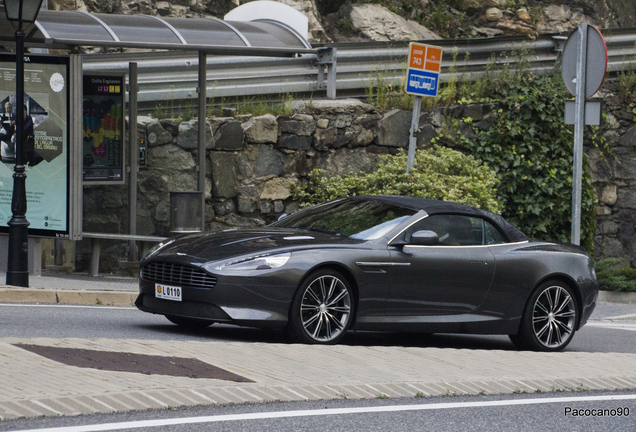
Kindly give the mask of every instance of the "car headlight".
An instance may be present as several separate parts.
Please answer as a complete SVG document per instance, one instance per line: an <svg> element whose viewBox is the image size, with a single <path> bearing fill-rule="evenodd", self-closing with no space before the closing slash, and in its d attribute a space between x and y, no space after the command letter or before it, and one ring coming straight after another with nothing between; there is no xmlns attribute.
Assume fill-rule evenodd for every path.
<svg viewBox="0 0 636 432"><path fill-rule="evenodd" d="M233 271L240 270L266 270L281 267L291 258L291 252L272 255L267 255L255 256L240 260L225 263L214 267L214 270L229 270Z"/></svg>
<svg viewBox="0 0 636 432"><path fill-rule="evenodd" d="M174 242L174 239L170 239L169 241L158 243L158 244L154 246L145 253L142 259L144 259L148 258L156 253L161 249L166 246Z"/></svg>

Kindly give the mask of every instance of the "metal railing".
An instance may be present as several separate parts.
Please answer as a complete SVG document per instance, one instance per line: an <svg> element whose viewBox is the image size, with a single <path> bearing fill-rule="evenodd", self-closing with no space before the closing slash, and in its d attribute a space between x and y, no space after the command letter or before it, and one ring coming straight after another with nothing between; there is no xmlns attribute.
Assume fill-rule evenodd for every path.
<svg viewBox="0 0 636 432"><path fill-rule="evenodd" d="M361 43L314 44L322 53L302 55L296 58L241 57L207 56L207 98L236 98L263 95L273 96L291 93L319 96L330 95L362 96L379 74L384 81L396 86L402 84L408 51L408 42L369 42ZM441 81L477 79L487 72L496 73L507 67L514 67L523 54L529 70L537 74L552 74L558 67L558 62L567 34L544 34L531 39L526 36L511 36L473 39L433 40L427 42L444 47ZM193 53L181 52L150 52L91 55L84 56L84 72L94 73L108 71L126 73L129 62L138 62L139 84L138 102L140 111L150 111L157 105L181 107L185 101L196 99L198 58ZM603 30L608 50L608 72L636 69L636 28ZM319 70L326 53L335 48L335 61L329 71L333 70L336 77L336 88L332 89L334 80L328 79L321 83Z"/></svg>

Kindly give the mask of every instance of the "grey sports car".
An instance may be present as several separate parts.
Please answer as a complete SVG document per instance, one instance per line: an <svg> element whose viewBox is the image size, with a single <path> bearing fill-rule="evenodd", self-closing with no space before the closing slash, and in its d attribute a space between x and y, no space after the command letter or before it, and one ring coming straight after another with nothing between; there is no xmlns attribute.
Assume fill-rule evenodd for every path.
<svg viewBox="0 0 636 432"><path fill-rule="evenodd" d="M171 239L149 251L141 262L140 292L135 305L142 311L164 315L172 322L185 327L204 327L214 323L231 323L239 325L286 330L296 341L328 345L338 342L349 329L404 332L506 334L519 348L546 351L562 350L591 315L597 301L598 287L591 257L579 246L532 240L498 215L460 204L412 197L382 196L360 196L340 199L299 211L263 228L185 235Z"/></svg>

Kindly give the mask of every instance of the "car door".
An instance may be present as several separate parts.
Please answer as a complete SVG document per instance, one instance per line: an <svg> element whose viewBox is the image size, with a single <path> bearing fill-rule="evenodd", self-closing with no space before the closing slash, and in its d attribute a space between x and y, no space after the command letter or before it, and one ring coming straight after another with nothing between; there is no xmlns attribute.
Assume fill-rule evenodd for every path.
<svg viewBox="0 0 636 432"><path fill-rule="evenodd" d="M468 313L476 309L481 303L488 291L494 276L495 266L494 257L487 246L485 223L482 219L466 215L446 214L438 214L424 217L395 237L406 244L399 246L388 246L394 264L392 268L392 280L387 299L386 316L396 316L448 315ZM428 246L408 244L413 233L422 230L431 230L438 234L439 244Z"/></svg>

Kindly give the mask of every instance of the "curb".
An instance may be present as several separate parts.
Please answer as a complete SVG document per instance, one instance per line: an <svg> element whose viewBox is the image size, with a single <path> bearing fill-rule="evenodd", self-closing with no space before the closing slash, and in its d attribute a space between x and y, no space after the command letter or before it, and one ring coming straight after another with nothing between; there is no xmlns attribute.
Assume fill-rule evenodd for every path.
<svg viewBox="0 0 636 432"><path fill-rule="evenodd" d="M134 306L134 302L137 296L137 292L101 291L85 291L55 290L24 288L8 287L0 287L0 302L5 303L35 303L58 304L95 305L122 306Z"/></svg>
<svg viewBox="0 0 636 432"><path fill-rule="evenodd" d="M617 292L611 291L599 291L598 302L624 303L625 304L636 304L636 293Z"/></svg>

